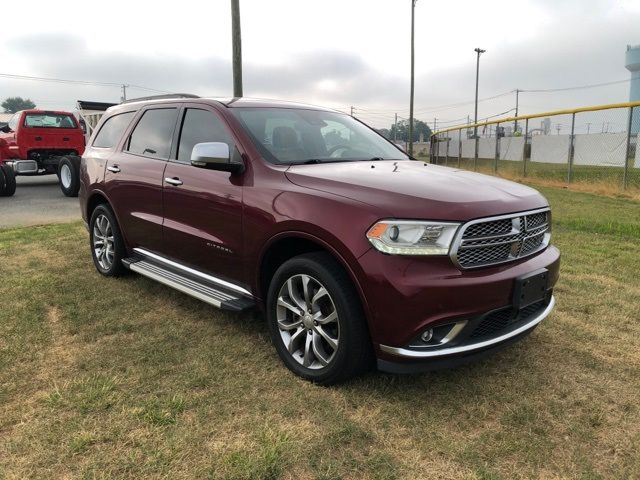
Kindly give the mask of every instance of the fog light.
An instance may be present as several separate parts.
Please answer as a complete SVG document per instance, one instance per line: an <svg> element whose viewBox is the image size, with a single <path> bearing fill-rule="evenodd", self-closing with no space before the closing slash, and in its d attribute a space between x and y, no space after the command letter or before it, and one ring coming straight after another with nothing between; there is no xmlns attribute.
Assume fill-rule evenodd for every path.
<svg viewBox="0 0 640 480"><path fill-rule="evenodd" d="M433 337L433 329L428 329L421 334L421 340L426 343L430 341Z"/></svg>

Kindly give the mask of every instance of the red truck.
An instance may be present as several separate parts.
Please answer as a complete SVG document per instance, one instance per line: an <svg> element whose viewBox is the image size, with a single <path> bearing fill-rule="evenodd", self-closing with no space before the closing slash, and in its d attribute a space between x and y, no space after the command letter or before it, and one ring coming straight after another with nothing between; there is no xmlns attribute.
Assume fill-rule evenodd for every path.
<svg viewBox="0 0 640 480"><path fill-rule="evenodd" d="M85 139L83 130L72 113L61 111L50 111L31 109L16 112L6 125L0 127L0 165L4 165L5 178L9 167L14 175L36 175L57 174L60 180L61 189L65 196L76 197L79 189L79 174L80 158L85 148Z"/></svg>

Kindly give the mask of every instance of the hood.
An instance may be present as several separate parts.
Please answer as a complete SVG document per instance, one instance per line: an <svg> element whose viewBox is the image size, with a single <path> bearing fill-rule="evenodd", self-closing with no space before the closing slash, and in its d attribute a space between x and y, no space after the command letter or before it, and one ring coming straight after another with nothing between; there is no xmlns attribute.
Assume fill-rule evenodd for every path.
<svg viewBox="0 0 640 480"><path fill-rule="evenodd" d="M475 218L511 213L549 206L547 200L534 189L517 183L478 173L407 160L403 161L381 161L345 162L291 166L286 172L287 179L297 185L353 199L381 209L384 215L389 214L397 218L465 221Z"/></svg>

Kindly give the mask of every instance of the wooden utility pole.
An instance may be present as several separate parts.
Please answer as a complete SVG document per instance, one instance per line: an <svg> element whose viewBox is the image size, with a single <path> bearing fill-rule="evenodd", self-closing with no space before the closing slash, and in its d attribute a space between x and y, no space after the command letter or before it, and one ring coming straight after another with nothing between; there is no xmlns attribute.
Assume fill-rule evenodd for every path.
<svg viewBox="0 0 640 480"><path fill-rule="evenodd" d="M415 60L414 37L414 31L415 5L417 0L411 0L412 5L411 18L411 69L410 92L409 138L408 152L410 156L413 156L413 135L414 119L413 115L414 99L414 66Z"/></svg>
<svg viewBox="0 0 640 480"><path fill-rule="evenodd" d="M232 26L232 45L233 67L233 85L234 97L243 97L242 69L242 59L241 36L240 11L239 6L239 0L231 0Z"/></svg>

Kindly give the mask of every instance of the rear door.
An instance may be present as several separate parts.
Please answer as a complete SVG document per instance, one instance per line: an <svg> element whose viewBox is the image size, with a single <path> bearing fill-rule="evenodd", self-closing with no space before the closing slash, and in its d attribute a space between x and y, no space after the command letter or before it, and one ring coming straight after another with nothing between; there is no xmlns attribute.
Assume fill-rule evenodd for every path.
<svg viewBox="0 0 640 480"><path fill-rule="evenodd" d="M76 119L72 114L63 112L48 112L26 112L23 122L20 126L18 136L18 144L29 151L34 150L57 150L62 152L73 151L80 155L84 152L84 135Z"/></svg>
<svg viewBox="0 0 640 480"><path fill-rule="evenodd" d="M191 166L190 159L194 144L205 142L223 142L229 145L230 152L235 152L235 140L225 121L214 108L199 104L186 104L181 116L178 143L174 159L170 160L165 171L164 198L164 237L168 255L182 263L219 277L234 280L241 278L242 232L242 184L243 176Z"/></svg>
<svg viewBox="0 0 640 480"><path fill-rule="evenodd" d="M162 191L164 170L171 151L172 141L178 116L179 104L155 105L141 109L117 151L108 159L105 174L105 190L114 207L122 230L130 248L141 247L154 251L162 251L162 222L163 218Z"/></svg>

